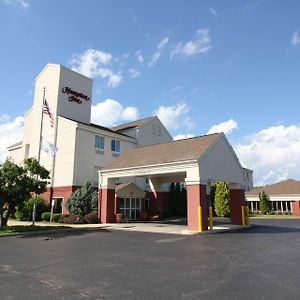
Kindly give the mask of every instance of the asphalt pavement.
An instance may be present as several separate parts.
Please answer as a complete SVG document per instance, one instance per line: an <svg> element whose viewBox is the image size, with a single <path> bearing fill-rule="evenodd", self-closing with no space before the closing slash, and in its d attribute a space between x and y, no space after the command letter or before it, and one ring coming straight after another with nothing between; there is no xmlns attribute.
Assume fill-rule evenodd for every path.
<svg viewBox="0 0 300 300"><path fill-rule="evenodd" d="M87 231L57 232L0 238L0 299L150 299L300 299L300 219L256 219L251 221L252 227L241 231L217 233L210 235L178 235L110 230L109 228L91 228Z"/></svg>

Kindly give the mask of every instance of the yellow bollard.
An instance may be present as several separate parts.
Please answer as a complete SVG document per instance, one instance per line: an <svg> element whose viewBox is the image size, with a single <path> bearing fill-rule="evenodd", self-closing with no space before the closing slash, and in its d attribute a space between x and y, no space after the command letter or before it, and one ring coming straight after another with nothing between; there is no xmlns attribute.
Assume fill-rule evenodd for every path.
<svg viewBox="0 0 300 300"><path fill-rule="evenodd" d="M250 221L249 208L248 206L245 207L246 219L246 225L250 225Z"/></svg>
<svg viewBox="0 0 300 300"><path fill-rule="evenodd" d="M202 209L200 205L198 208L198 232L202 232Z"/></svg>
<svg viewBox="0 0 300 300"><path fill-rule="evenodd" d="M213 211L211 205L209 208L209 222L210 230L213 230Z"/></svg>
<svg viewBox="0 0 300 300"><path fill-rule="evenodd" d="M242 218L242 225L245 225L245 206L241 206Z"/></svg>

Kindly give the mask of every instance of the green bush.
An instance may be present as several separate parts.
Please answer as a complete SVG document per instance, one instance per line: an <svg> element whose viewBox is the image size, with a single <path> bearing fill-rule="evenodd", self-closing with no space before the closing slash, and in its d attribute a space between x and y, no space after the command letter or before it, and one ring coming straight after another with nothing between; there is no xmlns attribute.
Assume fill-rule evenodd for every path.
<svg viewBox="0 0 300 300"><path fill-rule="evenodd" d="M229 191L228 184L222 181L220 181L215 183L216 188L215 191L215 211L217 216L220 217L226 217L230 216L230 211L229 196L230 192Z"/></svg>
<svg viewBox="0 0 300 300"><path fill-rule="evenodd" d="M32 221L32 217L33 207L35 199L37 200L36 215L36 221L41 221L41 216L43 212L45 212L49 211L49 206L45 203L43 198L39 196L37 198L33 197L28 199L29 200L24 201L23 205L20 205L16 207L15 218L21 221Z"/></svg>
<svg viewBox="0 0 300 300"><path fill-rule="evenodd" d="M99 223L99 221L98 216L96 212L92 212L87 214L84 216L84 221L89 224L95 224Z"/></svg>
<svg viewBox="0 0 300 300"><path fill-rule="evenodd" d="M93 211L97 210L98 198L97 193L93 188L90 182L87 182L85 185L73 192L71 196L68 200L66 204L66 208L71 214L84 216L89 213Z"/></svg>
<svg viewBox="0 0 300 300"><path fill-rule="evenodd" d="M53 214L52 215L52 221L54 222L58 222L62 215L61 213L55 213Z"/></svg>
<svg viewBox="0 0 300 300"><path fill-rule="evenodd" d="M42 221L50 221L51 213L49 212L45 212L43 213L42 213L41 217Z"/></svg>

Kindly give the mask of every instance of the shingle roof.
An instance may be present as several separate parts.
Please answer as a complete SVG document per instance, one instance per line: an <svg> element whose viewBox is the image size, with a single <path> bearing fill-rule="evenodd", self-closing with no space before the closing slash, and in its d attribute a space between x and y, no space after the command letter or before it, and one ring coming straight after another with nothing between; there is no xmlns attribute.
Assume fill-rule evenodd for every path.
<svg viewBox="0 0 300 300"><path fill-rule="evenodd" d="M139 147L134 148L127 151L118 158L114 160L108 165L103 169L107 170L126 168L159 164L169 163L173 162L182 161L195 160L199 158L215 141L223 135L222 133L216 133L202 136L163 143L150 145Z"/></svg>
<svg viewBox="0 0 300 300"><path fill-rule="evenodd" d="M246 193L246 196L256 196L263 191L267 194L270 195L283 195L300 194L300 181L292 180L293 179L288 179L283 181L276 183L272 185L268 185L264 187L256 188Z"/></svg>
<svg viewBox="0 0 300 300"><path fill-rule="evenodd" d="M148 117L143 119L134 121L129 123L123 124L116 126L112 127L111 130L116 131L124 130L125 129L134 128L142 125L146 123L151 119L154 118L153 115L152 117Z"/></svg>

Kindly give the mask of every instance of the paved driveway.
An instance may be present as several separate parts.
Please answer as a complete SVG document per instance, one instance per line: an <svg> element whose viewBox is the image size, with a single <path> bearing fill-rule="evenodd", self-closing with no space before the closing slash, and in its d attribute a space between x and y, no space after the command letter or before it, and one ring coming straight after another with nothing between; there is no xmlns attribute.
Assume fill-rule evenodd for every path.
<svg viewBox="0 0 300 300"><path fill-rule="evenodd" d="M0 276L1 290L0 299L244 299L300 299L300 220L252 220L253 227L240 232L232 232L209 235L184 236L122 231L113 231L97 228L93 230L61 234L43 234L32 236L0 238Z"/></svg>

